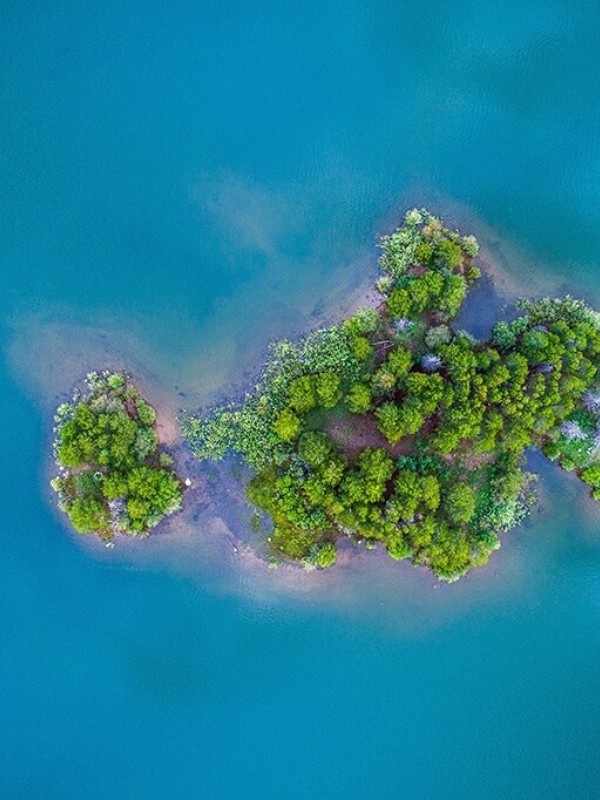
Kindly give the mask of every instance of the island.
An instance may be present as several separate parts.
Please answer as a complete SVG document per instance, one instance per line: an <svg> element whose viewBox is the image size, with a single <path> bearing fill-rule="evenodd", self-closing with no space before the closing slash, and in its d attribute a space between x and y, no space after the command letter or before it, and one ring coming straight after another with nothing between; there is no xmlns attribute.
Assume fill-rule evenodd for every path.
<svg viewBox="0 0 600 800"><path fill-rule="evenodd" d="M328 568L336 562L336 546L344 536L369 548L383 546L394 560L409 559L432 570L441 580L454 581L474 567L485 564L505 533L522 521L534 501L533 475L524 470L526 450L536 448L590 485L594 499L600 499L600 316L583 302L569 297L518 302L515 319L496 322L487 341L480 341L452 324L481 269L472 262L480 250L475 237L450 230L424 209L412 209L399 229L380 240L380 305L362 309L341 323L294 341L276 341L255 388L239 403L228 402L182 420L183 434L198 460L219 460L235 452L253 471L246 494L269 525L265 536L273 563L291 559L313 568ZM90 510L95 529L115 527L109 506L129 483L117 468L118 490L95 453L83 459L92 468L83 473L72 473L60 485L75 525L90 525ZM162 473L173 488L159 507L143 505L140 519L137 493L127 499L130 526L145 526L179 497L173 475ZM82 454L70 455L70 443L78 422L61 431L60 461L70 467L81 464ZM96 493L64 488L87 482Z"/></svg>
<svg viewBox="0 0 600 800"><path fill-rule="evenodd" d="M75 530L81 533L95 533L109 544L116 533L146 535L166 516L178 509L182 504L183 485L173 469L173 459L168 453L160 449L155 425L156 415L154 408L144 400L137 389L124 374L107 372L101 373L88 373L83 391L77 391L71 402L61 404L56 413L54 454L59 473L50 483L58 494L60 507L68 516Z"/></svg>

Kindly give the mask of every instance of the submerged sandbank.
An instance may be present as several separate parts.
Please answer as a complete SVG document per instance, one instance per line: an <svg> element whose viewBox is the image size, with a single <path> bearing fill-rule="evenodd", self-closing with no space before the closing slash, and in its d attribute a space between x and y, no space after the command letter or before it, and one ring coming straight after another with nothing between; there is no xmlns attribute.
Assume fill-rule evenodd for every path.
<svg viewBox="0 0 600 800"><path fill-rule="evenodd" d="M118 564L137 569L171 569L217 591L240 593L260 606L276 604L279 597L295 598L306 604L322 603L347 613L363 613L366 605L384 620L387 608L411 609L401 624L409 626L423 611L439 622L476 602L491 602L538 591L543 580L542 564L555 556L551 539L547 537L543 558L536 552L534 572L530 566L537 513L507 537L492 562L451 587L439 584L423 571L405 563L394 563L379 549L370 552L347 541L340 549L339 562L331 572L308 572L294 563L271 569L263 557L262 536L252 531L253 508L245 501L240 464L232 459L219 465L199 464L182 444L177 419L180 412L207 405L233 391L251 387L265 355L268 342L277 337L298 335L334 322L360 306L377 304L378 297L371 289L378 253L370 252L341 276L334 276L325 302L316 304L306 297L291 320L287 307L266 309L266 298L253 310L250 324L240 313L240 300L218 305L204 327L183 319L177 332L178 348L157 347L145 338L146 322L98 312L83 326L77 314L56 307L51 314L36 311L12 321L14 333L9 356L18 379L40 404L50 431L53 409L83 375L93 369L126 370L158 412L158 425L162 440L176 457L181 477L191 481L182 511L163 523L148 540L119 537L116 548L108 551L92 537L71 534L74 542L103 564ZM492 322L512 312L509 307L520 294L491 252L484 236L480 261L484 266L484 279L471 293L456 323L484 337ZM543 492L543 505L556 515L556 497ZM574 503L580 503L586 490L570 487ZM550 290L540 281L533 292L538 296ZM45 494L50 468L41 477ZM177 320L169 320L163 327L177 327ZM150 338L161 339L156 325ZM205 336L210 325L215 326L210 339Z"/></svg>

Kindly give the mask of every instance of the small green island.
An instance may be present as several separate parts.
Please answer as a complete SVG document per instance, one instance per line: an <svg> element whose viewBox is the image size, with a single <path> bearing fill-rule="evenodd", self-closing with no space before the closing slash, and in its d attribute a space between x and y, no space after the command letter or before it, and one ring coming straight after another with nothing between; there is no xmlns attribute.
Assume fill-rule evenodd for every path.
<svg viewBox="0 0 600 800"><path fill-rule="evenodd" d="M156 415L154 408L143 399L137 389L123 373L88 373L84 392L76 392L72 402L60 404L55 417L55 459L60 472L50 483L58 494L60 507L68 516L74 528L81 533L94 533L109 543L116 533L145 535L163 519L181 506L183 485L173 469L173 457L160 449L155 425Z"/></svg>
<svg viewBox="0 0 600 800"><path fill-rule="evenodd" d="M496 322L485 342L451 325L481 270L473 263L479 248L476 239L445 228L440 220L423 209L409 211L401 228L381 239L379 307L362 309L341 324L311 334L297 342L277 341L256 386L240 404L228 403L182 420L183 434L198 460L220 460L232 452L241 456L254 472L246 491L251 502L273 522L265 536L272 561L292 559L311 567L327 568L336 562L336 544L345 536L370 548L382 545L392 558L428 567L440 578L451 582L487 560L499 546L499 535L518 525L534 502L533 475L524 470L526 449L536 448L590 485L594 499L600 499L600 316L583 302L569 297L519 302L516 319ZM92 509L95 529L115 525L108 506L130 484L122 469L116 469L117 490L94 448L92 454L69 450L77 422L62 427L59 460L70 468L88 464L88 472L72 472L59 484L75 526L89 525L89 510L81 517L81 510ZM174 475L161 472L169 488L158 506L145 494L146 506L135 493L127 501L129 527L144 529L181 498Z"/></svg>

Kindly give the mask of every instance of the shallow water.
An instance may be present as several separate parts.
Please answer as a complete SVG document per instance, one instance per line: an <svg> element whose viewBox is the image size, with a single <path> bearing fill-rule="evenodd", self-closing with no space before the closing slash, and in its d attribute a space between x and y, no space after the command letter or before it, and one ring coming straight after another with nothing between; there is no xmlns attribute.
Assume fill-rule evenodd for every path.
<svg viewBox="0 0 600 800"><path fill-rule="evenodd" d="M568 289L600 304L599 16L596 3L538 2L439 2L426 8L404 3L306 3L278 7L241 1L220 4L10 3L0 11L2 207L0 293L5 501L2 505L0 794L6 798L185 797L227 798L448 797L588 798L597 795L600 699L596 683L600 650L600 516L577 481L534 459L542 474L540 511L506 538L489 565L450 587L378 553L346 552L330 573L267 569L237 537L244 533L244 515L209 483L207 504L179 515L157 537L108 550L65 529L46 488L52 406L89 368L128 365L151 400L160 406L167 435L177 411L206 404L251 378L271 337L298 333L340 316L365 298L376 274L375 236L393 227L402 208L424 204L480 238L501 299L491 301L483 284L464 323L484 335L486 318L477 313L479 301L505 314L504 299ZM226 487L237 486L225 466Z"/></svg>

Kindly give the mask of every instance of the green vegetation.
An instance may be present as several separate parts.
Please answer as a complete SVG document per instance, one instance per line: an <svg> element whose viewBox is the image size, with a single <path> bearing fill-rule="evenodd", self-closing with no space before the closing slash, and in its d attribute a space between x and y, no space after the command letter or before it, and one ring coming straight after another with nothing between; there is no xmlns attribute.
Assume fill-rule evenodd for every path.
<svg viewBox="0 0 600 800"><path fill-rule="evenodd" d="M255 390L241 406L226 405L183 421L184 434L199 459L219 459L232 450L242 455L256 472L247 489L250 501L272 518L273 528L267 539L273 559L294 558L312 567L326 568L335 562L336 542L344 535L372 547L381 542L393 559L409 558L449 582L486 561L499 544L499 535L518 525L532 504L531 476L523 471L524 451L533 445L590 484L594 498L600 499L600 392L597 375L600 364L600 323L597 313L573 298L520 303L520 317L495 324L489 341L477 342L466 332L454 329L451 323L480 271L472 262L478 251L476 239L449 230L424 210L412 210L401 228L381 240L381 306L360 311L342 324L314 334L298 342L277 342ZM339 442L334 431L340 423L354 434ZM87 514L100 515L102 508L89 507Z"/></svg>
<svg viewBox="0 0 600 800"><path fill-rule="evenodd" d="M182 499L182 484L171 468L172 458L158 449L158 439L154 425L156 413L123 374L108 373L90 373L86 380L85 396L76 395L73 402L63 404L57 409L55 455L60 474L52 480L51 485L58 494L61 509L67 513L75 529L82 533L95 533L105 540L111 540L115 532L138 534L146 534L164 517L180 507Z"/></svg>

